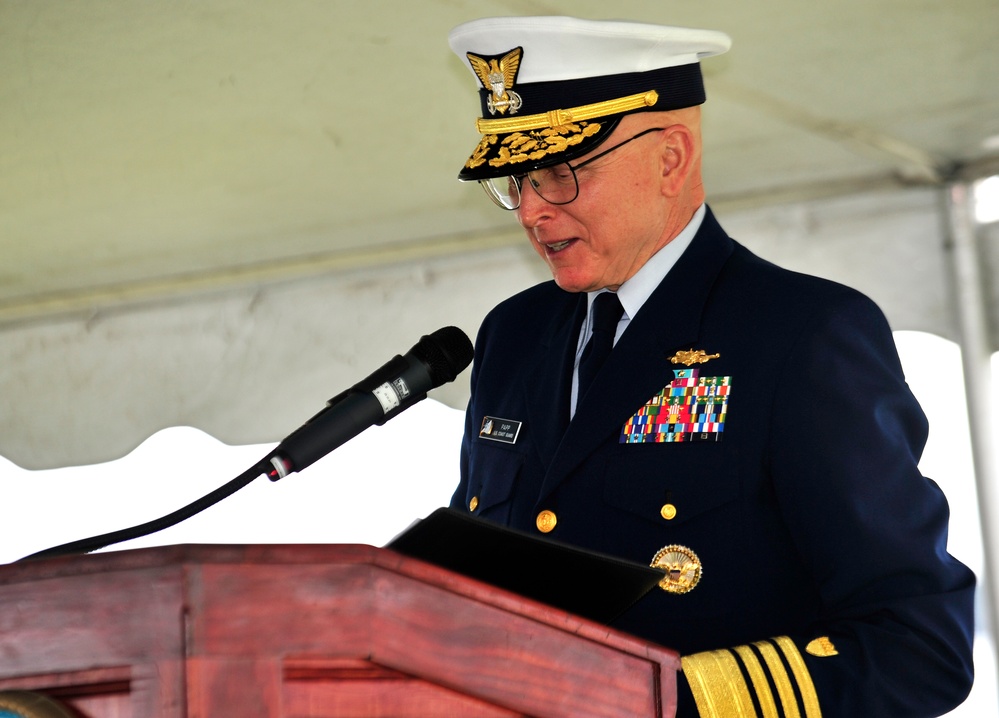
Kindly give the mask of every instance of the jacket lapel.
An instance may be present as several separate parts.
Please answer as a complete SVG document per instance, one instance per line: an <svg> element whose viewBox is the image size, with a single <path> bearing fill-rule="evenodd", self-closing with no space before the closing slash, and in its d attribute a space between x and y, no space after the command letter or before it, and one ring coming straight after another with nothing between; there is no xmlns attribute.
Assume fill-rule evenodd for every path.
<svg viewBox="0 0 999 718"><path fill-rule="evenodd" d="M564 293L565 301L555 308L547 338L539 351L532 354L538 358L536 364L528 368L524 388L529 421L544 466L549 466L569 423L569 414L572 367L579 334L586 312L586 295Z"/></svg>
<svg viewBox="0 0 999 718"><path fill-rule="evenodd" d="M554 454L544 481L540 499L548 495L581 463L612 435L618 435L626 420L673 378L673 366L669 360L677 350L693 348L700 334L702 312L712 286L734 246L709 210L701 227L690 245L630 323L584 398L579 402L575 416L568 426ZM575 349L578 332L578 324L570 345Z"/></svg>

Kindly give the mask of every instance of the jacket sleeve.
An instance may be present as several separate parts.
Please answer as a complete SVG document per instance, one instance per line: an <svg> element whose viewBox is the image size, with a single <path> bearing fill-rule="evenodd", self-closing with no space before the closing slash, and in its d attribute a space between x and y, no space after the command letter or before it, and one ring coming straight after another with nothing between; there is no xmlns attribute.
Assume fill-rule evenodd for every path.
<svg viewBox="0 0 999 718"><path fill-rule="evenodd" d="M473 360L469 378L470 384L470 398L465 410L464 428L460 450L460 478L459 483L452 495L449 506L454 509L469 510L468 495L471 443L477 433L477 429L475 425L477 386L482 365L489 350L490 340L490 328L496 310L492 310L485 318L477 334L474 349Z"/></svg>
<svg viewBox="0 0 999 718"><path fill-rule="evenodd" d="M449 506L454 509L463 509L467 511L473 509L468 503L469 463L469 446L473 436L471 424L473 413L471 400L465 413L465 424L460 453L460 480L451 498Z"/></svg>
<svg viewBox="0 0 999 718"><path fill-rule="evenodd" d="M880 718L942 715L966 698L973 678L972 656L974 575L946 552L948 505L939 487L916 468L928 432L925 417L905 383L889 327L878 307L861 295L849 291L830 308L816 311L785 360L771 415L768 467L782 518L822 600L820 620L807 631L683 657L683 675L701 716L876 716Z"/></svg>

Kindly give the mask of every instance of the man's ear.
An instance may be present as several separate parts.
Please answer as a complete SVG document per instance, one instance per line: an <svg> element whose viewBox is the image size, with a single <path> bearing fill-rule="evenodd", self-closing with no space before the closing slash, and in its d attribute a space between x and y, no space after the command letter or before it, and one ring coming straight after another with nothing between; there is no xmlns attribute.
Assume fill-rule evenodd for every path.
<svg viewBox="0 0 999 718"><path fill-rule="evenodd" d="M674 198L679 196L690 178L692 171L696 168L698 148L694 133L688 126L681 124L675 124L666 128L664 139L661 146L660 164L661 174L661 190L664 196Z"/></svg>

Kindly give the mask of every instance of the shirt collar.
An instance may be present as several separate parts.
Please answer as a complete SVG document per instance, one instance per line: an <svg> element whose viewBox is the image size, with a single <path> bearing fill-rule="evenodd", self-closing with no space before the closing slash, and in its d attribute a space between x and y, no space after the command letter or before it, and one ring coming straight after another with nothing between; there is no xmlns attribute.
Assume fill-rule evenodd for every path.
<svg viewBox="0 0 999 718"><path fill-rule="evenodd" d="M624 317L628 320L634 317L675 264L691 242L701 225L706 214L706 205L702 204L695 212L691 220L678 235L652 256L638 272L620 286L617 293L624 310ZM588 315L594 298L605 289L588 293L587 302Z"/></svg>

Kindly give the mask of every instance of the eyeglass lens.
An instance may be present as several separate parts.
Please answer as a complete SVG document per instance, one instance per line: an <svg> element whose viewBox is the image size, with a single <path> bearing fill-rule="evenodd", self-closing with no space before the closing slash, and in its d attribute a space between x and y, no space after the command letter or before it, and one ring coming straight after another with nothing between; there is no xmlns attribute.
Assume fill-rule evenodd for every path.
<svg viewBox="0 0 999 718"><path fill-rule="evenodd" d="M500 206L507 209L515 209L519 207L524 183L529 183L534 191L546 201L552 204L566 204L572 202L578 194L578 186L575 174L571 166L566 163L539 169L520 175L492 178L480 181L488 195Z"/></svg>
<svg viewBox="0 0 999 718"><path fill-rule="evenodd" d="M578 196L579 188L575 169L582 167L641 137L665 129L661 127L649 128L578 164L574 167L566 163L534 170L522 175L505 176L480 180L480 184L495 203L504 209L513 210L520 206L524 180L527 179L537 194L551 204L569 204Z"/></svg>

